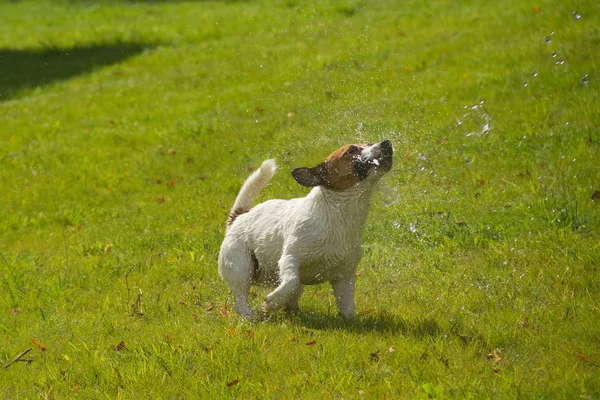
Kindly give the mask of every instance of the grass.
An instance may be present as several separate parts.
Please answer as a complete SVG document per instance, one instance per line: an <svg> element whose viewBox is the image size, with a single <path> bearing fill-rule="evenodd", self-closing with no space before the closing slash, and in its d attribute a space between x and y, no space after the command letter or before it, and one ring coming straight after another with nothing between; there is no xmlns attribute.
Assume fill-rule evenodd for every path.
<svg viewBox="0 0 600 400"><path fill-rule="evenodd" d="M30 1L0 1L0 368L31 347L25 358L0 371L1 398L470 398L598 398L600 394L600 203L591 199L600 186L600 28L600 11L594 1L526 2L364 1ZM260 199L305 195L285 171L315 163L343 143L391 139L396 146L395 166L375 196L366 232L356 296L358 320L347 323L337 316L328 285L307 288L297 316L277 314L253 325L230 313L232 295L218 277L216 262L226 215L244 178L266 158L276 157L282 168ZM257 308L265 292L258 288L252 295Z"/></svg>

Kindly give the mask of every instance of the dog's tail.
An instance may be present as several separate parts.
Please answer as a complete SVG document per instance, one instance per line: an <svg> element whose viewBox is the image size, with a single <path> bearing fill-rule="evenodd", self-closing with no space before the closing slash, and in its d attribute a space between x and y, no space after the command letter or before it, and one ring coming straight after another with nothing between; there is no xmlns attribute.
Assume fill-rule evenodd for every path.
<svg viewBox="0 0 600 400"><path fill-rule="evenodd" d="M259 168L250 175L244 183L237 196L233 206L229 214L226 225L226 230L230 227L238 216L248 212L252 207L253 203L260 193L266 186L275 173L277 166L274 159L266 159Z"/></svg>

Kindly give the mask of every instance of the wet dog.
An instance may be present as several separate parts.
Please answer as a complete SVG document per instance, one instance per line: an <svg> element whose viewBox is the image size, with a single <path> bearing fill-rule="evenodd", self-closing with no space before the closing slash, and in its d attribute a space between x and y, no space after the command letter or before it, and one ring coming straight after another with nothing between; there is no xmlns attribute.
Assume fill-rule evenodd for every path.
<svg viewBox="0 0 600 400"><path fill-rule="evenodd" d="M225 237L219 253L219 274L235 293L235 308L245 319L253 319L254 314L247 300L251 284L264 284L276 286L266 297L262 306L263 312L271 312L284 307L291 312L297 310L304 286L328 282L332 285L338 309L345 318L352 318L354 314L354 292L356 269L362 255L362 236L367 217L372 192L375 185L392 167L393 146L389 140L374 144L352 144L343 146L328 156L325 161L312 168L297 168L292 171L293 178L301 185L313 188L306 197L287 200L270 200L252 207L254 201L273 176L277 168L274 160L266 160L244 183L229 214Z"/></svg>

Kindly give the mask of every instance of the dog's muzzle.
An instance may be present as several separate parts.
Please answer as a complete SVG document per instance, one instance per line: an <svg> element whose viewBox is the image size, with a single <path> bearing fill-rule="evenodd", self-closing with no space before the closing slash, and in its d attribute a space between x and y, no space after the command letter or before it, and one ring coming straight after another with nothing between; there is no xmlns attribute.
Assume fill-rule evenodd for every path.
<svg viewBox="0 0 600 400"><path fill-rule="evenodd" d="M388 172L391 168L393 164L393 146L390 140L385 140L381 142L373 145L367 149L366 159L366 163L370 165L374 168L383 172Z"/></svg>

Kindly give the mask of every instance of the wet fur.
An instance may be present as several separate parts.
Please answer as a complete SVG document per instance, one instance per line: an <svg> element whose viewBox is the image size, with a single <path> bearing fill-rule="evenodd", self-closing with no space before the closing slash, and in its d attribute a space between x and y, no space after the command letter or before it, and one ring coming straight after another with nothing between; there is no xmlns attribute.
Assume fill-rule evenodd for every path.
<svg viewBox="0 0 600 400"><path fill-rule="evenodd" d="M354 295L355 273L362 254L362 234L367 217L372 188L391 167L393 150L389 140L373 145L346 145L329 155L323 163L311 168L298 168L292 171L292 175L299 184L313 188L306 197L288 200L270 200L250 208L253 201L268 182L275 170L275 161L268 160L244 183L230 214L227 231L219 255L219 273L235 292L235 308L244 318L252 319L254 314L248 303L248 293L252 284L270 285L277 287L266 296L262 309L267 313L284 307L289 310L297 310L304 285L331 282L339 311L346 319L354 316Z"/></svg>

